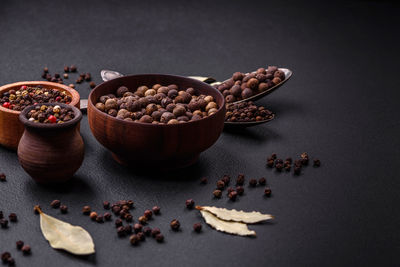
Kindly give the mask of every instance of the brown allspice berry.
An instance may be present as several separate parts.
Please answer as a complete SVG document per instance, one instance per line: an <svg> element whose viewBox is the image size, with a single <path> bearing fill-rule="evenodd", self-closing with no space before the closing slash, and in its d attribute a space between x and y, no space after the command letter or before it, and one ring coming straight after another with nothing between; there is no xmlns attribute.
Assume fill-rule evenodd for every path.
<svg viewBox="0 0 400 267"><path fill-rule="evenodd" d="M153 228L151 232L152 237L155 237L162 232L160 230L159 228Z"/></svg>
<svg viewBox="0 0 400 267"><path fill-rule="evenodd" d="M148 227L144 227L143 229L143 233L147 236L150 236L152 232L152 229L151 228L147 226Z"/></svg>
<svg viewBox="0 0 400 267"><path fill-rule="evenodd" d="M218 180L216 185L218 189L223 190L225 186L225 185L224 181L220 180Z"/></svg>
<svg viewBox="0 0 400 267"><path fill-rule="evenodd" d="M259 185L266 185L266 178L263 177L258 180Z"/></svg>
<svg viewBox="0 0 400 267"><path fill-rule="evenodd" d="M123 225L123 221L119 218L118 217L115 221L115 225L117 228L122 226Z"/></svg>
<svg viewBox="0 0 400 267"><path fill-rule="evenodd" d="M104 217L102 215L98 215L96 218L96 222L100 223L104 223Z"/></svg>
<svg viewBox="0 0 400 267"><path fill-rule="evenodd" d="M64 73L63 76L64 79L68 79L69 77L70 76L66 73Z"/></svg>
<svg viewBox="0 0 400 267"><path fill-rule="evenodd" d="M152 218L153 212L150 210L145 210L144 215L147 219L151 219Z"/></svg>
<svg viewBox="0 0 400 267"><path fill-rule="evenodd" d="M89 215L91 211L91 207L89 206L84 206L82 209L82 213L85 215Z"/></svg>
<svg viewBox="0 0 400 267"><path fill-rule="evenodd" d="M189 199L187 200L186 200L185 204L188 209L193 209L193 208L195 204L194 200L193 199Z"/></svg>
<svg viewBox="0 0 400 267"><path fill-rule="evenodd" d="M131 234L133 230L132 231L132 226L130 225L126 225L125 227L124 225L124 230L126 234Z"/></svg>
<svg viewBox="0 0 400 267"><path fill-rule="evenodd" d="M7 220L3 218L4 219L0 219L0 227L3 228L7 228L8 226L8 220Z"/></svg>
<svg viewBox="0 0 400 267"><path fill-rule="evenodd" d="M68 207L65 205L61 205L60 208L61 213L65 214L68 213Z"/></svg>
<svg viewBox="0 0 400 267"><path fill-rule="evenodd" d="M137 232L137 235L140 241L144 241L145 239L145 234L143 232L139 232L138 234Z"/></svg>
<svg viewBox="0 0 400 267"><path fill-rule="evenodd" d="M136 223L135 225L134 223L133 229L135 233L141 232L143 228L143 225L138 223Z"/></svg>
<svg viewBox="0 0 400 267"><path fill-rule="evenodd" d="M235 190L231 187L228 187L227 190L227 194L228 194L233 191Z"/></svg>
<svg viewBox="0 0 400 267"><path fill-rule="evenodd" d="M161 234L157 234L155 237L156 241L160 243L162 243L164 240L164 236L160 233Z"/></svg>
<svg viewBox="0 0 400 267"><path fill-rule="evenodd" d="M155 215L159 215L160 213L160 207L158 206L154 206L152 209L152 210Z"/></svg>
<svg viewBox="0 0 400 267"><path fill-rule="evenodd" d="M219 198L221 198L222 194L222 191L218 189L214 190L213 193L214 197Z"/></svg>
<svg viewBox="0 0 400 267"><path fill-rule="evenodd" d="M242 186L237 186L236 189L237 194L239 195L243 195L244 191L244 187Z"/></svg>
<svg viewBox="0 0 400 267"><path fill-rule="evenodd" d="M268 197L270 197L272 192L270 188L268 187L267 186L264 190L264 195Z"/></svg>
<svg viewBox="0 0 400 267"><path fill-rule="evenodd" d="M202 224L200 223L195 223L193 226L193 230L198 233L201 232L202 228Z"/></svg>
<svg viewBox="0 0 400 267"><path fill-rule="evenodd" d="M4 173L0 173L0 182L5 182L6 180L6 175Z"/></svg>
<svg viewBox="0 0 400 267"><path fill-rule="evenodd" d="M96 87L96 82L95 84L92 80L89 84L90 88L92 88L92 89Z"/></svg>
<svg viewBox="0 0 400 267"><path fill-rule="evenodd" d="M230 200L235 201L237 197L237 192L235 191L231 191L233 192L230 192L228 196Z"/></svg>
<svg viewBox="0 0 400 267"><path fill-rule="evenodd" d="M119 237L125 237L127 233L126 232L124 226L119 226L117 229L117 233Z"/></svg>
<svg viewBox="0 0 400 267"><path fill-rule="evenodd" d="M106 213L105 212L103 216L106 221L110 221L112 218L112 217L111 213L107 212Z"/></svg>
<svg viewBox="0 0 400 267"><path fill-rule="evenodd" d="M57 209L55 208L59 208L61 203L60 200L53 200L50 205L52 206L50 207Z"/></svg>
<svg viewBox="0 0 400 267"><path fill-rule="evenodd" d="M297 166L295 166L294 169L294 174L296 175L300 175L301 173L301 167Z"/></svg>
<svg viewBox="0 0 400 267"><path fill-rule="evenodd" d="M17 241L16 244L16 248L19 250L21 250L24 245L24 242L20 240L21 241Z"/></svg>
<svg viewBox="0 0 400 267"><path fill-rule="evenodd" d="M314 167L318 167L322 164L321 163L319 159L314 159L313 161L313 165Z"/></svg>
<svg viewBox="0 0 400 267"><path fill-rule="evenodd" d="M180 223L179 220L175 219L171 221L170 226L172 230L177 231L178 231L180 227Z"/></svg>
<svg viewBox="0 0 400 267"><path fill-rule="evenodd" d="M249 182L249 186L252 187L256 187L257 183L257 180L255 179L250 179Z"/></svg>
<svg viewBox="0 0 400 267"><path fill-rule="evenodd" d="M239 174L236 180L236 185L244 185L245 179L245 178L244 174Z"/></svg>
<svg viewBox="0 0 400 267"><path fill-rule="evenodd" d="M107 210L110 209L110 202L108 201L104 201L103 204L103 208Z"/></svg>
<svg viewBox="0 0 400 267"><path fill-rule="evenodd" d="M96 220L97 216L98 216L97 212L93 211L94 212L91 212L89 216L93 221Z"/></svg>
<svg viewBox="0 0 400 267"><path fill-rule="evenodd" d="M18 219L16 213L10 213L9 216L9 220L12 222L17 222Z"/></svg>
<svg viewBox="0 0 400 267"><path fill-rule="evenodd" d="M148 220L145 216L140 216L138 219L138 221L142 224L146 224Z"/></svg>
<svg viewBox="0 0 400 267"><path fill-rule="evenodd" d="M221 180L226 184L224 185L229 185L230 181L230 176L228 175L224 175L222 179Z"/></svg>
<svg viewBox="0 0 400 267"><path fill-rule="evenodd" d="M126 214L124 218L125 218L126 222L132 222L133 220L133 216L129 213L127 214Z"/></svg>
<svg viewBox="0 0 400 267"><path fill-rule="evenodd" d="M71 73L72 72L76 72L77 71L77 67L75 65L71 65L70 68Z"/></svg>
<svg viewBox="0 0 400 267"><path fill-rule="evenodd" d="M44 70L43 68L44 73L48 73L49 71L48 67L44 67Z"/></svg>
<svg viewBox="0 0 400 267"><path fill-rule="evenodd" d="M21 252L22 251L24 255L29 255L31 252L31 247L29 245L25 245L21 248Z"/></svg>
<svg viewBox="0 0 400 267"><path fill-rule="evenodd" d="M131 245L135 246L139 244L140 240L140 238L135 234L134 234L130 236L129 240Z"/></svg>

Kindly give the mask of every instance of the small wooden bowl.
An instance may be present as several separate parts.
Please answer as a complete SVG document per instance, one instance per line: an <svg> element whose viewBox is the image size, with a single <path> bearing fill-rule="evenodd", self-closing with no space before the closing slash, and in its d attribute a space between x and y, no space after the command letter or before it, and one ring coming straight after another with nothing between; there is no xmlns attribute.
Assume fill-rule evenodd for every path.
<svg viewBox="0 0 400 267"><path fill-rule="evenodd" d="M96 139L104 146L111 151L115 160L121 164L128 165L133 165L150 170L169 170L189 166L195 162L200 154L215 143L223 130L225 115L225 100L220 92L208 84L192 79L179 76L156 74L143 74L120 77L100 84L90 93L88 104L88 118L91 130ZM118 119L98 110L95 105L99 98L104 95L116 92L118 87L125 86L132 90L142 85L150 87L155 84L167 85L176 84L180 88L193 87L197 92L213 96L220 109L214 114L199 120L185 123L166 125L160 125L126 121Z"/></svg>
<svg viewBox="0 0 400 267"><path fill-rule="evenodd" d="M19 161L24 170L36 181L40 183L57 183L64 182L72 178L73 174L79 169L83 161L84 155L84 143L79 131L79 123L82 118L82 114L78 108L60 103L47 103L41 105L52 106L58 105L64 108L71 108L76 116L70 121L60 124L35 123L28 120L26 116L35 106L29 106L24 109L19 116L21 123L25 126L25 130L19 143L17 152Z"/></svg>
<svg viewBox="0 0 400 267"><path fill-rule="evenodd" d="M22 112L8 109L0 106L0 145L15 150L17 149L19 141L24 131L24 126L19 120L19 114ZM13 89L15 90L19 89L22 85L31 86L36 86L40 85L46 88L52 89L56 89L60 91L66 91L72 98L70 105L80 108L80 97L79 93L75 90L67 86L62 84L44 81L26 81L24 82L19 82L5 85L0 87L0 95L3 93Z"/></svg>

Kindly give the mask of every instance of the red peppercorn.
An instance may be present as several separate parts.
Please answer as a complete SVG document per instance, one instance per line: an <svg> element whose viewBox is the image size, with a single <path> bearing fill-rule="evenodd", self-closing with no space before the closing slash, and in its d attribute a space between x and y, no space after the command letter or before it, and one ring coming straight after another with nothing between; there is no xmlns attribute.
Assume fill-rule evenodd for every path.
<svg viewBox="0 0 400 267"><path fill-rule="evenodd" d="M57 122L57 118L55 116L51 115L48 117L48 120L52 123L56 123Z"/></svg>
<svg viewBox="0 0 400 267"><path fill-rule="evenodd" d="M5 104L4 102L2 106L5 108L10 108L10 103L9 102L5 102Z"/></svg>
<svg viewBox="0 0 400 267"><path fill-rule="evenodd" d="M20 90L26 90L27 88L28 87L24 85L22 86L21 86Z"/></svg>

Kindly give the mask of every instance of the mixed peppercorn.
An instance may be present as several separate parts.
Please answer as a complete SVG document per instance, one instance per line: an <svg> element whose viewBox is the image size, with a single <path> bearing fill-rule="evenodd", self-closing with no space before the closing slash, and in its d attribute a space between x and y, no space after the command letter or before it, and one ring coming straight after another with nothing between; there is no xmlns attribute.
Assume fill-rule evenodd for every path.
<svg viewBox="0 0 400 267"><path fill-rule="evenodd" d="M131 90L124 86L119 87L116 91L116 95L112 94L101 96L96 104L97 109L121 120L158 124L175 124L198 120L211 115L217 112L219 107L212 96L200 94L193 88L189 88L183 89L174 84L164 86L156 84L151 87L141 86L133 90Z"/></svg>
<svg viewBox="0 0 400 267"><path fill-rule="evenodd" d="M53 106L49 105L50 106L44 105L37 105L36 107L29 112L28 112L26 116L28 120L37 123L50 123L48 124L57 123L62 123L67 122L71 120L76 116L71 108L67 108L61 107L58 105Z"/></svg>
<svg viewBox="0 0 400 267"><path fill-rule="evenodd" d="M244 102L232 104L227 105L227 111L225 117L225 121L230 122L246 122L263 121L272 119L275 115L270 111L261 106L257 106L250 101L247 102Z"/></svg>
<svg viewBox="0 0 400 267"><path fill-rule="evenodd" d="M67 92L54 89L45 88L39 85L37 86L25 86L25 85L16 90L12 89L6 92L0 93L0 105L5 108L17 111L22 111L26 107L32 105L36 105L44 103L61 103L70 104L72 98Z"/></svg>

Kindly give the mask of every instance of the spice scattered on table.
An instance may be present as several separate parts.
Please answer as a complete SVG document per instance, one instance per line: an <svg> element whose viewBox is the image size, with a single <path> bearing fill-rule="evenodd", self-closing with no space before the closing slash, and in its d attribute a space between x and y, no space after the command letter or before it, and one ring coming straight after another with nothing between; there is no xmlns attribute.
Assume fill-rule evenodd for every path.
<svg viewBox="0 0 400 267"><path fill-rule="evenodd" d="M294 160L294 164L292 158L288 158L284 161L281 159L277 158L277 157L276 153L274 153L270 156L267 158L267 164L266 162L267 167L271 168L275 167L276 171L281 172L284 168L286 172L290 172L293 165L293 173L296 175L300 175L302 170L303 166L307 166L309 162L309 156L307 152L302 152L299 159ZM321 163L319 159L314 159L313 162L313 166L315 167L319 167Z"/></svg>
<svg viewBox="0 0 400 267"><path fill-rule="evenodd" d="M152 209L152 210L155 215L159 215L160 213L160 207L156 206L155 205Z"/></svg>
<svg viewBox="0 0 400 267"><path fill-rule="evenodd" d="M217 112L219 107L211 95L198 94L194 88L179 88L174 84L163 86L159 84L155 84L150 88L146 86L141 86L137 88L128 88L124 86L119 87L116 91L116 95L112 94L101 96L95 106L99 110L119 119L129 121L133 121L145 123L162 124L175 124L198 120L211 115Z"/></svg>
<svg viewBox="0 0 400 267"><path fill-rule="evenodd" d="M180 227L180 223L179 220L175 219L171 221L170 226L172 230L177 231L178 231Z"/></svg>
<svg viewBox="0 0 400 267"><path fill-rule="evenodd" d="M10 212L9 217L10 222L17 222L18 220L16 213L11 213Z"/></svg>
<svg viewBox="0 0 400 267"><path fill-rule="evenodd" d="M31 254L31 247L28 245L23 245L21 249L21 250L23 253L23 255L27 255Z"/></svg>
<svg viewBox="0 0 400 267"><path fill-rule="evenodd" d="M227 111L225 117L225 121L230 122L248 122L263 121L272 119L275 116L272 112L261 106L257 106L250 101L246 102L231 104L227 105Z"/></svg>
<svg viewBox="0 0 400 267"><path fill-rule="evenodd" d="M200 223L195 223L193 226L193 230L198 233L201 232L202 228L202 224Z"/></svg>
<svg viewBox="0 0 400 267"><path fill-rule="evenodd" d="M194 200L192 199L187 199L185 204L188 209L193 209L193 208L195 204Z"/></svg>
<svg viewBox="0 0 400 267"><path fill-rule="evenodd" d="M6 182L6 175L4 173L0 173L0 182Z"/></svg>

